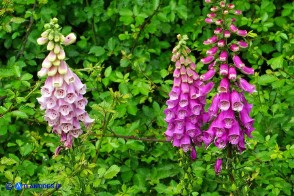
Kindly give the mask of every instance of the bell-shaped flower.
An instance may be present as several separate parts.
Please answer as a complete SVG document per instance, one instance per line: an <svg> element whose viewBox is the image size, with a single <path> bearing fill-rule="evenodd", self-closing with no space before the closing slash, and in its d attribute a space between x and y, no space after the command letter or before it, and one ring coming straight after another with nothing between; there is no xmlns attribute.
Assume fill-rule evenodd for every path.
<svg viewBox="0 0 294 196"><path fill-rule="evenodd" d="M212 82L207 83L206 85L202 85L199 89L199 92L200 96L206 95L213 89L214 85L214 83Z"/></svg>
<svg viewBox="0 0 294 196"><path fill-rule="evenodd" d="M248 43L244 41L239 41L237 42L239 46L239 47L243 48L247 48L248 47Z"/></svg>
<svg viewBox="0 0 294 196"><path fill-rule="evenodd" d="M63 132L67 133L71 130L73 129L72 119L70 120L64 119L66 118L61 117L60 120L60 127Z"/></svg>
<svg viewBox="0 0 294 196"><path fill-rule="evenodd" d="M165 116L166 116L164 120L167 122L172 122L175 118L175 111L177 110L173 109L170 109L168 108L164 110Z"/></svg>
<svg viewBox="0 0 294 196"><path fill-rule="evenodd" d="M42 96L46 97L50 97L51 96L54 89L52 82L52 78L50 77L48 77L45 82L44 86L42 87L41 88L41 92Z"/></svg>
<svg viewBox="0 0 294 196"><path fill-rule="evenodd" d="M67 86L65 83L59 88L55 89L54 94L54 96L58 99L65 98L67 94Z"/></svg>
<svg viewBox="0 0 294 196"><path fill-rule="evenodd" d="M197 158L197 154L195 148L196 147L192 147L190 154L190 157L192 161L195 161Z"/></svg>
<svg viewBox="0 0 294 196"><path fill-rule="evenodd" d="M234 111L238 111L239 113L242 109L243 111L243 106L244 106L242 102L241 101L241 97L239 93L237 91L233 90L231 93L231 100L232 110Z"/></svg>
<svg viewBox="0 0 294 196"><path fill-rule="evenodd" d="M230 143L234 145L238 144L239 142L240 130L240 126L238 122L236 120L235 122L229 130L229 135L228 133L229 141Z"/></svg>
<svg viewBox="0 0 294 196"><path fill-rule="evenodd" d="M223 29L218 27L214 30L214 34L218 34L217 35L222 33Z"/></svg>
<svg viewBox="0 0 294 196"><path fill-rule="evenodd" d="M64 76L64 81L68 84L74 83L75 81L74 73L72 72L70 68L68 68L68 70L66 74Z"/></svg>
<svg viewBox="0 0 294 196"><path fill-rule="evenodd" d="M215 172L218 176L221 172L222 168L222 159L217 159L214 170L215 170Z"/></svg>
<svg viewBox="0 0 294 196"><path fill-rule="evenodd" d="M231 80L235 81L237 77L237 73L235 68L234 67L230 67L229 69L229 73L228 78Z"/></svg>
<svg viewBox="0 0 294 196"><path fill-rule="evenodd" d="M170 93L169 94L170 100L175 100L179 99L179 97L181 93L181 89L178 87L173 87Z"/></svg>
<svg viewBox="0 0 294 196"><path fill-rule="evenodd" d="M65 101L69 104L70 104L74 103L77 99L78 97L76 93L73 85L71 84L72 85L68 85L67 89L67 93L64 99L64 101ZM83 98L81 97L83 96L80 96L79 101L85 99L86 101L86 103L83 107L84 110L86 104L87 104L87 99ZM77 104L79 107L78 108L83 106L81 105L85 103L82 101L81 103L75 104L77 108ZM81 107L80 109L82 109Z"/></svg>
<svg viewBox="0 0 294 196"><path fill-rule="evenodd" d="M239 50L239 46L235 44L231 44L230 46L230 50L234 52L240 51Z"/></svg>
<svg viewBox="0 0 294 196"><path fill-rule="evenodd" d="M207 81L211 79L212 79L215 74L216 70L215 72L215 69L211 69L207 71L207 72L200 76L200 79L203 81Z"/></svg>
<svg viewBox="0 0 294 196"><path fill-rule="evenodd" d="M232 59L233 59L234 64L237 68L242 69L242 67L246 66L245 65L242 61L238 55L234 55Z"/></svg>
<svg viewBox="0 0 294 196"><path fill-rule="evenodd" d="M233 123L237 120L235 120L235 116L233 110L229 109L230 110L222 111L220 114L220 119L222 122L225 128L229 128L228 129L232 127Z"/></svg>
<svg viewBox="0 0 294 196"><path fill-rule="evenodd" d="M219 58L219 60L222 61L227 61L228 57L228 52L224 50L220 53Z"/></svg>
<svg viewBox="0 0 294 196"><path fill-rule="evenodd" d="M225 38L229 38L231 35L230 31L229 30L225 30L224 32L224 36Z"/></svg>
<svg viewBox="0 0 294 196"><path fill-rule="evenodd" d="M217 44L217 46L221 48L225 46L225 40L221 39L223 40L219 40Z"/></svg>
<svg viewBox="0 0 294 196"><path fill-rule="evenodd" d="M254 121L251 117L250 119L249 113L245 110L244 109L239 113L240 115L240 119L243 125L246 129L251 129L254 122Z"/></svg>
<svg viewBox="0 0 294 196"><path fill-rule="evenodd" d="M186 82L183 82L182 84L181 82L181 93L189 93L190 86L189 88L190 85Z"/></svg>
<svg viewBox="0 0 294 196"><path fill-rule="evenodd" d="M72 135L71 134L67 134L67 138L65 142L64 143L65 148L68 149L72 148Z"/></svg>
<svg viewBox="0 0 294 196"><path fill-rule="evenodd" d="M186 107L182 108L178 108L177 115L177 119L181 119L184 120L188 115L188 111Z"/></svg>
<svg viewBox="0 0 294 196"><path fill-rule="evenodd" d="M254 69L249 67L244 66L244 67L241 68L241 72L243 72L245 74L249 75L253 75L254 73Z"/></svg>
<svg viewBox="0 0 294 196"><path fill-rule="evenodd" d="M58 111L54 109L47 109L46 111L46 115L45 116L51 119L52 120L53 120L57 119L57 121L60 115Z"/></svg>
<svg viewBox="0 0 294 196"><path fill-rule="evenodd" d="M219 71L220 75L224 76L228 75L228 70L229 72L228 68L229 70L228 64L224 63L226 64L221 64L220 66L220 70Z"/></svg>
<svg viewBox="0 0 294 196"><path fill-rule="evenodd" d="M230 93L228 92L226 93L220 93L219 98L220 96L219 101L219 102L218 106L220 110L225 111L229 109L230 107Z"/></svg>
<svg viewBox="0 0 294 196"><path fill-rule="evenodd" d="M218 48L219 47L215 46L213 47L208 50L207 50L206 54L211 56L215 55L218 50Z"/></svg>
<svg viewBox="0 0 294 196"><path fill-rule="evenodd" d="M53 96L49 97L46 99L46 108L50 109L54 108L57 104L57 99Z"/></svg>
<svg viewBox="0 0 294 196"><path fill-rule="evenodd" d="M212 102L209 108L208 107L208 112L211 117L216 117L217 115L218 110L219 108L218 109L219 101L219 96L217 93L213 98Z"/></svg>
<svg viewBox="0 0 294 196"><path fill-rule="evenodd" d="M76 91L77 92L80 94L84 95L86 92L86 87L81 81L78 77L78 76L74 74L75 80L73 84L74 84Z"/></svg>
<svg viewBox="0 0 294 196"><path fill-rule="evenodd" d="M218 92L221 92L219 93L223 92L224 93L229 91L230 84L229 80L225 77L223 77L218 88Z"/></svg>
<svg viewBox="0 0 294 196"><path fill-rule="evenodd" d="M203 64L207 64L211 63L214 59L214 56L208 56L206 57L201 59L201 61Z"/></svg>
<svg viewBox="0 0 294 196"><path fill-rule="evenodd" d="M237 33L237 35L244 37L247 36L247 31L245 30L238 30Z"/></svg>
<svg viewBox="0 0 294 196"><path fill-rule="evenodd" d="M62 87L64 84L63 80L63 76L59 74L57 74L53 76L52 79L52 83L53 87L58 88Z"/></svg>
<svg viewBox="0 0 294 196"><path fill-rule="evenodd" d="M235 33L236 31L237 33L238 29L234 24L231 24L230 27L230 31Z"/></svg>
<svg viewBox="0 0 294 196"><path fill-rule="evenodd" d="M71 105L65 101L63 100L65 99L59 99L59 112L64 116L65 116L69 114L69 112L73 111L73 109L72 105Z"/></svg>
<svg viewBox="0 0 294 196"><path fill-rule="evenodd" d="M217 148L221 149L225 148L228 142L228 135L227 134L223 134L222 136L216 139L214 143L216 147L219 147Z"/></svg>
<svg viewBox="0 0 294 196"><path fill-rule="evenodd" d="M200 114L202 110L202 104L201 104L196 100L190 100L190 106L191 112L195 115L200 115Z"/></svg>
<svg viewBox="0 0 294 196"><path fill-rule="evenodd" d="M180 143L181 141L181 147L185 153L186 152L190 149L191 144L190 146L191 142L191 138L187 135L186 134L181 138Z"/></svg>
<svg viewBox="0 0 294 196"><path fill-rule="evenodd" d="M245 79L241 78L239 80L239 87L245 91L251 93L256 92L255 86L247 82Z"/></svg>

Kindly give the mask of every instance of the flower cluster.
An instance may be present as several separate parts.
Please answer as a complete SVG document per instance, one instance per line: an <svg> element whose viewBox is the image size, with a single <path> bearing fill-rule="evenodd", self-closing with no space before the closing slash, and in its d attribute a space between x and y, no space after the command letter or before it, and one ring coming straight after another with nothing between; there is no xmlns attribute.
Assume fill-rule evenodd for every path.
<svg viewBox="0 0 294 196"><path fill-rule="evenodd" d="M206 57L200 60L204 65L208 65L208 71L199 77L195 71L195 65L190 63L185 57L188 52L180 52L174 49L172 59L176 64L176 69L174 73L174 85L170 94L170 98L167 102L168 107L165 111L168 128L165 134L168 140L172 140L174 146L181 147L187 152L191 143L196 141L196 145L203 142L207 148L212 143L220 149L223 149L229 145L233 147L241 152L245 150L245 135L251 138L251 132L254 130L253 125L254 121L249 115L252 105L247 102L245 96L245 92L251 93L255 92L255 86L250 84L242 75L250 75L254 74L254 69L245 65L239 54L241 50L249 46L245 39L247 35L247 31L237 27L235 18L230 16L230 14L239 15L243 12L236 10L234 4L229 4L224 1L216 0L205 0L206 3L212 3L211 11L205 20L206 23L216 25L213 36L202 42L210 48L206 52ZM214 83L218 84L217 88L217 92L214 96L207 112L203 109L206 103L205 101L207 93L213 88ZM221 170L222 159L218 159L215 168L216 173L219 174ZM196 152L191 149L191 158L196 159ZM192 115L198 115L195 121L190 120ZM207 88L203 94L200 93L202 88ZM194 104L199 108L195 114ZM207 129L203 130L205 126L201 126L205 123L207 124ZM214 76L219 74L219 78Z"/></svg>
<svg viewBox="0 0 294 196"><path fill-rule="evenodd" d="M210 24L214 23L216 27L214 31L214 35L208 39L204 41L204 45L209 45L212 47L206 52L207 56L200 61L204 64L209 64L209 70L206 74L210 76L210 72L218 72L221 78L217 93L214 97L208 111L210 118L210 125L207 131L204 132L203 136L203 140L207 147L209 145L213 142L218 148L223 149L229 143L237 147L241 152L245 150L244 139L245 133L249 138L253 129L253 124L254 120L250 118L249 114L253 106L247 102L244 95L244 91L251 93L255 91L255 86L249 83L240 76L237 75L237 71L250 75L254 73L254 69L246 66L245 65L238 54L242 48L247 48L248 46L247 42L243 40L238 40L238 37L245 37L248 31L239 29L235 24L236 19L223 16L232 13L239 16L242 12L234 9L234 4L226 4L225 1L220 1L219 3L211 7L211 13L208 14L205 22ZM212 0L205 0L209 3L212 3Z"/></svg>
<svg viewBox="0 0 294 196"><path fill-rule="evenodd" d="M168 107L164 111L166 116L165 120L168 124L168 128L165 133L167 141L172 141L174 146L182 148L184 152L191 150L191 158L196 160L196 152L194 146L197 145L201 145L202 141L202 135L201 128L202 124L208 120L208 116L204 109L206 102L206 95L210 92L214 85L213 82L205 83L201 81L199 75L195 71L196 66L188 56L191 50L185 46L187 36L178 35L179 43L173 50L172 60L175 64L176 68L173 73L174 79L173 88L169 94L169 98L166 103Z"/></svg>
<svg viewBox="0 0 294 196"><path fill-rule="evenodd" d="M71 148L73 139L82 134L82 131L79 120L83 122L85 126L90 125L94 120L90 118L88 114L85 110L85 106L87 105L87 99L82 96L86 93L86 86L81 81L77 75L71 71L65 60L65 52L63 47L71 44L76 41L76 36L72 33L65 37L61 34L59 25L57 24L58 20L54 17L49 24L45 24L45 30L37 40L38 45L42 45L47 44L47 50L50 51L48 55L43 61L41 70L37 73L39 77L43 77L47 76L44 86L41 89L42 96L37 99L41 106L41 110L45 110L45 119L51 127L53 127L52 131L60 136L65 148ZM58 152L61 148L59 146L57 150Z"/></svg>

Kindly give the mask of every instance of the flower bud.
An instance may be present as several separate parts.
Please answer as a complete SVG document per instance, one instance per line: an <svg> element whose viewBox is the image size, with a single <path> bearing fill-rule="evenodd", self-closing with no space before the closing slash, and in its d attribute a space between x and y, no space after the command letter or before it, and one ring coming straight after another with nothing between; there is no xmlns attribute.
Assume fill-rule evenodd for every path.
<svg viewBox="0 0 294 196"><path fill-rule="evenodd" d="M231 80L235 81L237 77L237 73L235 68L234 67L230 67L229 70L229 74L228 78Z"/></svg>
<svg viewBox="0 0 294 196"><path fill-rule="evenodd" d="M51 61L48 60L48 57L46 57L42 63L42 67L49 69L52 65Z"/></svg>
<svg viewBox="0 0 294 196"><path fill-rule="evenodd" d="M61 49L59 53L58 55L57 53L57 57L60 61L61 60L65 59L65 53L63 49Z"/></svg>
<svg viewBox="0 0 294 196"><path fill-rule="evenodd" d="M230 9L234 9L235 7L235 5L233 4L228 4L227 8L228 7Z"/></svg>
<svg viewBox="0 0 294 196"><path fill-rule="evenodd" d="M237 33L238 35L243 37L247 36L247 31L245 30L238 30Z"/></svg>
<svg viewBox="0 0 294 196"><path fill-rule="evenodd" d="M53 65L57 67L60 66L60 61L61 60L57 59L51 63L53 64Z"/></svg>
<svg viewBox="0 0 294 196"><path fill-rule="evenodd" d="M214 60L214 56L208 56L206 57L201 59L201 62L204 64L208 64Z"/></svg>
<svg viewBox="0 0 294 196"><path fill-rule="evenodd" d="M64 45L69 45L75 42L76 40L76 35L74 33L70 33L70 34L66 36L63 42Z"/></svg>
<svg viewBox="0 0 294 196"><path fill-rule="evenodd" d="M60 67L59 65L58 70L59 74L63 75L67 73L68 69L68 67L65 61L61 61L60 63Z"/></svg>
<svg viewBox="0 0 294 196"><path fill-rule="evenodd" d="M53 66L51 66L48 71L48 76L54 76L57 72L57 67Z"/></svg>
<svg viewBox="0 0 294 196"><path fill-rule="evenodd" d="M242 11L240 10L235 10L234 14L237 15L241 15L242 13Z"/></svg>
<svg viewBox="0 0 294 196"><path fill-rule="evenodd" d="M228 65L229 64L221 64L220 67L220 75L226 76L228 73L228 68L229 70Z"/></svg>
<svg viewBox="0 0 294 196"><path fill-rule="evenodd" d="M51 51L52 50L54 49L54 42L53 41L49 41L49 43L47 45L47 50Z"/></svg>
<svg viewBox="0 0 294 196"><path fill-rule="evenodd" d="M207 14L207 17L210 18L215 18L216 16L216 14L214 13L211 13Z"/></svg>
<svg viewBox="0 0 294 196"><path fill-rule="evenodd" d="M208 24L211 24L213 21L213 19L209 18L205 18L205 22Z"/></svg>
<svg viewBox="0 0 294 196"><path fill-rule="evenodd" d="M217 6L213 6L213 8L212 6L210 10L213 12L215 12L219 10L219 7Z"/></svg>
<svg viewBox="0 0 294 196"><path fill-rule="evenodd" d="M55 32L51 31L48 36L48 38L50 41L54 39L54 33Z"/></svg>
<svg viewBox="0 0 294 196"><path fill-rule="evenodd" d="M54 47L54 51L52 51L56 54L60 53L61 48L59 44L55 44Z"/></svg>
<svg viewBox="0 0 294 196"><path fill-rule="evenodd" d="M37 42L39 45L43 45L47 43L48 42L48 38L40 37L42 38L38 38L37 41Z"/></svg>
<svg viewBox="0 0 294 196"><path fill-rule="evenodd" d="M41 77L39 78L46 76L48 72L48 69L43 67L42 67L40 71L38 71L37 75L39 76L37 77Z"/></svg>
<svg viewBox="0 0 294 196"><path fill-rule="evenodd" d="M230 49L234 52L240 51L239 50L239 46L235 44L231 44L230 47Z"/></svg>
<svg viewBox="0 0 294 196"><path fill-rule="evenodd" d="M220 53L219 60L222 61L227 61L228 57L228 52L224 50Z"/></svg>
<svg viewBox="0 0 294 196"><path fill-rule="evenodd" d="M231 24L230 27L230 31L235 33L236 31L237 33L238 29L234 24Z"/></svg>
<svg viewBox="0 0 294 196"><path fill-rule="evenodd" d="M218 28L220 27L216 28L214 31L214 34L220 34L222 32L222 28Z"/></svg>
<svg viewBox="0 0 294 196"><path fill-rule="evenodd" d="M49 61L53 62L54 60L55 62L56 57L56 53L55 55L53 51L51 51L48 55L47 57Z"/></svg>
<svg viewBox="0 0 294 196"><path fill-rule="evenodd" d="M248 47L248 43L244 41L238 41L238 45L242 48L247 48Z"/></svg>
<svg viewBox="0 0 294 196"><path fill-rule="evenodd" d="M223 21L220 19L218 20L216 20L215 23L217 25L222 25Z"/></svg>
<svg viewBox="0 0 294 196"><path fill-rule="evenodd" d="M219 47L215 46L211 48L205 53L208 55L213 55L211 56L215 55L218 50L218 48Z"/></svg>
<svg viewBox="0 0 294 196"><path fill-rule="evenodd" d="M220 47L224 47L225 45L225 41L223 40L219 40L217 44L219 48Z"/></svg>
<svg viewBox="0 0 294 196"><path fill-rule="evenodd" d="M229 38L231 36L230 31L226 30L224 32L224 36L225 38Z"/></svg>

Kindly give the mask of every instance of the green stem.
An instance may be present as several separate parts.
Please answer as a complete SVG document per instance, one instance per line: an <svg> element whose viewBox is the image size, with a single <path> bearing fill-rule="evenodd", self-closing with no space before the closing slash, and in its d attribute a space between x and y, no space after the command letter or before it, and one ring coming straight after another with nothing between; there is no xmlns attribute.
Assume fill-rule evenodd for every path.
<svg viewBox="0 0 294 196"><path fill-rule="evenodd" d="M228 170L229 178L232 184L235 184L237 187L236 192L235 190L235 195L238 196L240 195L239 190L238 192L238 186L237 186L232 170L233 172L233 168L234 169L232 165L233 157L233 151L232 146L233 145L229 144L227 152L228 162Z"/></svg>

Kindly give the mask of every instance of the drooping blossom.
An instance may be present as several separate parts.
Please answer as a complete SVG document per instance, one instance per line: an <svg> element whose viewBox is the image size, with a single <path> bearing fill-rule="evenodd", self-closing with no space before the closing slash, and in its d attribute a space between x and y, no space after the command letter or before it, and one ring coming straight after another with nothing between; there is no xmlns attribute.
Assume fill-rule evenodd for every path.
<svg viewBox="0 0 294 196"><path fill-rule="evenodd" d="M48 76L43 87L41 87L41 97L37 99L41 106L41 110L45 110L45 118L54 133L59 135L61 137L61 141L66 149L71 148L73 144L73 139L79 137L83 132L80 123L81 121L87 128L94 120L90 118L85 108L88 102L84 95L86 92L86 87L75 73L74 74L65 61L65 53L62 45L68 45L74 43L77 37L72 33L65 37L60 32L59 26L55 17L50 23L45 25L46 30L42 33L40 38L37 41L39 45L43 45L47 43L47 50L49 50L49 54L44 60L42 64L42 69L38 72L38 76L43 77ZM54 155L58 155L62 147L58 146Z"/></svg>

